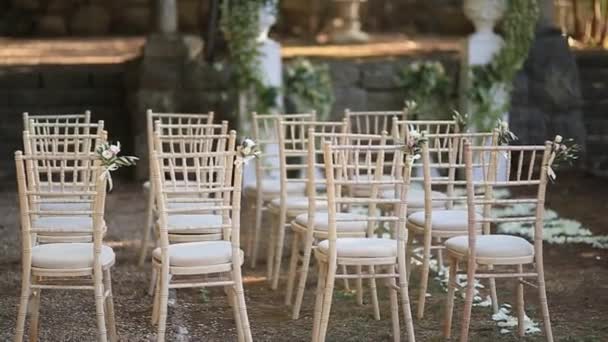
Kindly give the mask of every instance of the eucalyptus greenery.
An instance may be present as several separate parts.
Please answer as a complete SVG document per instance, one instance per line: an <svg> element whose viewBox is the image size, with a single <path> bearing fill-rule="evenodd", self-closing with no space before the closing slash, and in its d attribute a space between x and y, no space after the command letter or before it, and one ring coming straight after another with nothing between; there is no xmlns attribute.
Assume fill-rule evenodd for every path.
<svg viewBox="0 0 608 342"><path fill-rule="evenodd" d="M408 65L401 69L397 76L397 83L404 91L407 99L416 102L417 106L415 113L418 114L418 119L436 119L445 118L448 112L450 99L451 81L447 75L443 66L440 62L426 61L428 62L415 62Z"/></svg>
<svg viewBox="0 0 608 342"><path fill-rule="evenodd" d="M325 119L329 116L334 100L331 78L327 64L312 64L308 59L298 58L286 66L284 80L285 93L287 96L287 100L292 102L297 112L303 112L313 110L317 111L319 118Z"/></svg>
<svg viewBox="0 0 608 342"><path fill-rule="evenodd" d="M495 99L497 93L504 89L509 96L512 90L512 83L516 74L523 66L534 38L535 29L539 14L538 0L508 0L508 7L499 29L503 34L504 46L494 57L490 64L471 67L471 76L472 80L468 95L474 106L473 124L480 130L487 130L492 128L501 117L503 113L508 110L509 102L496 106Z"/></svg>

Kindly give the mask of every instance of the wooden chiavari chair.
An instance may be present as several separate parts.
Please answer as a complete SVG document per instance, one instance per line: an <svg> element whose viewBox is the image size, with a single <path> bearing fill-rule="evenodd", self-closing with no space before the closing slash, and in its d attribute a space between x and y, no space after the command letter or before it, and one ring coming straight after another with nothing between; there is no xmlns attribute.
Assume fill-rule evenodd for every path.
<svg viewBox="0 0 608 342"><path fill-rule="evenodd" d="M81 114L68 114L46 115L31 115L27 112L23 112L23 116L24 130L28 131L33 132L30 123L40 123L48 125L62 125L83 124L87 124L91 123L91 112L88 110Z"/></svg>
<svg viewBox="0 0 608 342"><path fill-rule="evenodd" d="M431 251L437 251L439 268L443 268L443 241L448 238L466 234L468 227L468 215L467 210L454 208L454 201L464 202L467 198L455 193L455 187L463 185L464 180L457 178L457 172L464 169L463 152L463 142L467 140L478 146L496 146L498 139L497 131L489 133L448 133L426 134L427 142L422 145L421 162L413 164L414 170L421 170L422 177L412 178L412 181L423 181L423 210L415 212L409 215L407 220L408 238L408 247L407 264L410 268L407 274L411 274L412 266L410 262L412 257L422 263L421 270L417 315L419 319L423 319L430 266ZM415 237L420 237L419 241L422 246L422 256L413 255ZM495 299L495 285L491 284L492 297ZM497 311L496 300L492 301ZM440 203L442 208L434 204ZM477 232L481 233L481 225ZM438 173L432 176L432 171Z"/></svg>
<svg viewBox="0 0 608 342"><path fill-rule="evenodd" d="M394 341L400 340L398 297L397 293L400 292L408 340L415 341L409 297L405 260L407 232L405 226L407 192L409 184L412 156L405 153L403 145L387 145L383 142L374 146L332 145L326 142L324 146L324 160L326 171L329 226L327 240L321 241L314 252L319 266L319 273L315 309L312 341L325 341L332 302L335 278L364 278L384 280L389 291ZM341 223L338 214L342 208L355 204L364 206L366 211L361 222L367 225L370 231L374 231L387 223L395 225L395 239L363 237L355 238L351 237L345 238L338 237L337 225ZM364 198L342 195L342 187L362 183L368 184L371 188L370 197ZM342 275L336 273L336 269L342 265L363 267L368 271L362 274ZM400 196L394 198L380 198L379 193L379 186L391 185ZM380 215L378 205L383 203L395 204L396 210L394 215ZM383 179L382 175L386 174L385 165L389 161L391 179ZM347 224L354 224L350 218ZM398 285L394 282L397 277Z"/></svg>
<svg viewBox="0 0 608 342"><path fill-rule="evenodd" d="M280 196L271 200L269 204L269 211L271 215L271 230L267 260L267 274L273 290L278 288L279 279L284 246L285 232L289 227L292 220L300 214L308 212L309 201L306 196L295 196L287 191L293 184L306 184L306 175L300 171L307 169L308 143L308 129L313 128L316 132L329 134L346 133L346 122L306 121L287 121L281 120L278 125L280 175L281 189ZM322 210L326 209L326 202L317 200L316 205L317 209ZM291 173L298 173L292 177Z"/></svg>
<svg viewBox="0 0 608 342"><path fill-rule="evenodd" d="M155 122L159 121L163 124L192 125L207 125L213 123L214 116L214 112L195 114L197 113L158 113L148 109L146 115L147 115L146 126L148 154L149 168L151 170L152 153L154 152L154 136ZM138 264L141 266L145 263L150 235L150 231L154 229L156 207L154 202L155 198L153 184L149 181L144 183L144 190L147 190L146 213L146 222L144 228L144 233L142 237Z"/></svg>
<svg viewBox="0 0 608 342"><path fill-rule="evenodd" d="M316 205L317 201L327 202L327 195L317 189L325 186L325 177L319 177L317 173L322 175L324 171L322 141L328 141L333 144L370 146L386 140L386 136L343 133L316 133L314 128L310 128L308 133L306 178L301 180L306 183L308 202L308 212L298 215L291 223L291 228L293 232L293 237L286 295L286 305L291 305L295 284L297 279L297 290L294 304L292 310L292 318L298 320L310 265L312 250L320 240L327 238L329 221L325 206L320 213ZM336 214L340 220L351 219L356 222L342 222L337 227L337 234L341 237L362 237L375 235L373 231L368 231L368 225L364 222L365 216L355 214L351 212L341 212ZM358 283L357 297L362 293L361 279L357 279ZM374 300L374 311L378 320L379 318L377 300ZM375 283L372 283L372 298L376 298ZM302 264L298 270L298 263ZM348 283L346 279L346 288Z"/></svg>
<svg viewBox="0 0 608 342"><path fill-rule="evenodd" d="M263 152L255 161L255 184L246 184L244 190L245 202L247 206L248 217L254 217L255 222L253 232L249 232L246 251L247 255L250 259L250 267L255 268L257 264L263 212L268 209L268 205L271 200L280 196L281 186L279 171L278 156L279 141L278 134L278 124L279 120L290 121L314 121L315 113L285 114L260 114L253 112L253 118L252 137ZM305 193L305 183L290 183L286 189L289 194L301 196Z"/></svg>
<svg viewBox="0 0 608 342"><path fill-rule="evenodd" d="M548 142L540 146L475 146L468 142L464 143L464 160L466 176L466 187L468 211L468 234L448 239L445 243L450 266L444 333L447 338L451 335L451 329L454 295L459 266L461 262L466 264L467 283L460 335L460 341L468 341L470 321L475 279L517 278L516 290L517 302L518 330L519 336L524 336L524 285L531 285L538 288L540 308L542 313L547 342L553 339L545 286L543 256L543 226L545 195L549 164L555 143ZM534 244L521 237L499 234L478 235L478 225L483 225L485 230L489 231L489 226L503 222L513 222L530 223L534 225ZM535 212L533 216L523 214L515 214L509 217L494 217L491 213L492 207L517 203L535 204ZM518 198L494 198L494 188L517 189ZM500 180L498 162L501 157L508 160L507 179ZM487 272L478 272L479 266L491 266ZM537 278L537 285L524 280L524 278ZM481 215L476 211L477 205L483 208ZM542 156L541 164L537 166L537 156ZM483 196L476 195L477 190L483 191ZM512 165L514 161L513 155L517 161L517 165ZM511 171L511 166L515 166L515 172ZM474 155L481 157L474 161ZM475 168L482 171L475 174Z"/></svg>
<svg viewBox="0 0 608 342"><path fill-rule="evenodd" d="M160 244L153 252L153 266L159 274L156 287L152 319L158 326L157 340L165 341L168 294L170 288L206 287L219 286L224 287L234 310L239 341L252 341L242 284L241 267L243 260L243 254L240 248L240 213L242 170L242 159L235 149L236 132L231 131L227 149L223 151L191 152L181 152L169 153L156 149L153 155L153 181L155 185L158 208ZM170 224L171 216L191 213L217 215L221 216L221 221L214 225L206 226L202 234L208 234L209 238L204 241L170 244ZM184 207L172 208L171 203L181 204L184 197L190 204L194 199L198 199L196 208ZM160 132L156 131L156 146L160 146Z"/></svg>
<svg viewBox="0 0 608 342"><path fill-rule="evenodd" d="M392 126L394 118L401 120L406 120L408 111L406 107L402 110L398 111L352 111L348 109L345 110L345 117L348 125L347 129L349 133L364 134L380 134L384 131L391 133L394 130Z"/></svg>
<svg viewBox="0 0 608 342"><path fill-rule="evenodd" d="M113 250L102 243L103 235L105 230L104 215L106 188L106 177L102 176L104 171L98 156L94 154L57 154L53 155L37 154L24 155L19 151L15 153L21 219L22 241L22 286L16 330L15 341L23 341L26 317L30 311L30 324L29 339L36 342L38 335L40 298L42 290L58 289L94 291L96 308L98 341L117 341L111 286L110 269L116 260ZM47 210L31 203L62 199L77 198L88 206L78 210ZM65 243L67 242L39 244L39 238L46 234L63 233L71 235L78 234L88 235L91 242ZM84 227L71 227L68 221L60 220L51 227L40 225L39 217L69 218L74 216L85 217L91 221ZM27 163L38 167L26 167ZM106 320L110 330L106 330ZM82 177L83 172L89 176ZM49 188L46 184L53 184ZM32 308L28 309L29 302Z"/></svg>

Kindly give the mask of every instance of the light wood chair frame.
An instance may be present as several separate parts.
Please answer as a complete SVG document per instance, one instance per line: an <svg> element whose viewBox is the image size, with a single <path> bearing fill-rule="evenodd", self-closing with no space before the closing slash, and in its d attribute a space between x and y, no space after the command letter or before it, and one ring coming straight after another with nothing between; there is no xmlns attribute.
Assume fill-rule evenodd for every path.
<svg viewBox="0 0 608 342"><path fill-rule="evenodd" d="M318 200L327 202L327 195L318 191L318 187L324 187L326 182L325 178L317 177L314 172L318 170L324 173L325 169L323 161L323 141L328 141L334 144L343 145L354 145L369 146L386 141L386 135L374 135L343 133L336 134L316 133L314 128L309 128L308 135L308 142L306 178L300 180L306 183L306 193L308 200L307 224L302 224L295 220L290 223L293 235L285 302L288 306L292 304L293 292L297 279L297 286L294 303L292 309L292 319L298 319L299 317L310 266L312 251L315 247L317 242L328 238L328 231L315 229L315 217L318 210L316 204ZM337 234L342 237L359 237L374 236L374 231L359 232L355 231L344 231ZM362 305L362 286L361 279L357 279L357 298L361 297ZM375 317L379 320L379 309L375 300L374 307ZM348 279L344 278L346 290L350 290ZM377 298L375 288L372 291L372 298ZM341 270L346 274L346 266Z"/></svg>
<svg viewBox="0 0 608 342"><path fill-rule="evenodd" d="M155 122L159 120L162 124L193 125L209 125L213 123L214 117L214 112L202 113L165 113L153 112L150 108L146 112L146 132L148 155L148 165L151 174L152 166L152 156L154 152L154 136ZM150 180L146 197L146 220L143 235L141 239L140 246L138 265L143 266L146 258L151 231L154 229L154 225L156 221L156 210L154 188L154 184Z"/></svg>
<svg viewBox="0 0 608 342"><path fill-rule="evenodd" d="M278 288L285 241L286 230L290 228L291 221L299 214L308 212L308 209L298 210L288 210L287 203L289 197L288 188L289 184L299 184L306 181L306 174L299 171L307 168L308 144L308 129L313 128L316 132L329 134L346 133L347 125L345 120L337 122L323 121L291 121L280 120L277 127L279 139L280 187L280 207L268 206L271 219L271 231L267 259L267 276L273 290ZM297 177L290 177L290 172L298 172Z"/></svg>
<svg viewBox="0 0 608 342"><path fill-rule="evenodd" d="M14 341L23 341L26 319L29 311L31 316L29 334L30 341L37 341L39 333L39 315L40 299L42 290L60 289L75 290L94 290L96 308L98 341L118 341L115 323L110 270L113 263L102 266L101 255L105 226L104 219L106 187L106 177L102 176L102 166L97 156L92 154L84 155L65 154L61 155L24 155L18 150L15 154L19 199L22 242L22 283L20 301ZM93 255L93 265L89 267L74 269L33 267L32 262L32 249L38 244L37 237L44 233L56 233L61 227L50 229L36 228L31 221L36 217L46 215L60 216L87 215L92 217L93 225L92 229L83 230L79 233L92 235L91 247ZM40 199L45 198L78 197L93 203L89 210L69 212L44 211L30 205ZM47 189L32 181L39 177L32 178L32 171L27 171L25 164L43 162L44 167L35 171L53 179L59 176L58 187ZM91 177L82 178L79 176L84 169ZM81 163L86 159L88 163Z"/></svg>
<svg viewBox="0 0 608 342"><path fill-rule="evenodd" d="M152 176L155 185L159 216L159 227L161 260L153 260L153 266L159 274L156 287L152 318L152 322L157 325L157 341L165 341L168 294L169 289L221 286L225 289L234 310L238 340L250 342L252 338L246 308L242 281L241 266L243 262L240 247L240 211L243 162L239 151L235 150L236 132L231 130L229 148L225 151L218 151L187 153L164 153L160 151L154 152ZM200 207L195 212L221 212L222 222L217 228L221 233L217 240L231 241L232 262L215 265L204 265L187 267L170 265L168 220L169 214L187 212L187 209L170 209L168 204L185 196L187 199L202 198ZM213 182L203 180L198 176L191 182L182 183L178 189L174 186L181 176L182 180L191 178L192 174L198 175L201 173L214 173ZM212 158L213 162L204 166L196 161L200 159ZM156 135L157 145L160 137L157 131ZM180 281L180 276L188 276ZM202 278L193 279L194 275Z"/></svg>
<svg viewBox="0 0 608 342"><path fill-rule="evenodd" d="M266 146L279 144L278 131L278 124L280 120L289 121L315 121L316 114L314 111L310 113L282 114L259 114L255 112L252 113L253 124L252 127L252 137L263 152L255 161L256 181L255 188L249 190L247 187L244 192L247 217L254 217L254 222L253 232L249 232L246 249L246 255L249 259L251 269L257 266L260 238L263 218L263 213L267 211L269 202L264 195L264 191L263 183L267 175L273 171L279 173L280 165L272 165L266 162L279 157L277 153L267 153Z"/></svg>
<svg viewBox="0 0 608 342"><path fill-rule="evenodd" d="M380 134L384 131L391 133L393 129L392 125L396 117L399 120L406 120L408 115L408 108L397 111L352 111L349 109L345 109L344 116L347 121L347 132L359 134Z"/></svg>
<svg viewBox="0 0 608 342"><path fill-rule="evenodd" d="M457 187L464 188L466 182L457 176L464 171L464 157L463 150L465 140L481 146L485 145L496 146L498 142L498 131L483 133L439 133L426 135L427 143L422 144L421 162L413 164L413 168L422 170L422 177L412 177L412 181L421 181L424 189L424 222L422 226L408 220L406 226L409 232L407 245L408 254L406 258L409 276L413 270L412 259L421 262L417 311L417 319L423 319L424 313L430 268L431 251L436 251L440 269L444 266L443 257L443 241L448 238L466 233L466 227L461 231L440 231L432 229L433 211L440 210L453 210L455 202L465 203L467 196L459 196L454 192ZM415 247L414 243L417 236L421 236L422 258L413 253ZM498 311L496 296L496 288L492 279L490 285L493 301L494 310ZM445 203L445 209L439 209L433 204L437 202ZM436 197L435 190L441 191L446 196ZM432 175L431 169L442 174ZM489 234L489 227L486 227L485 234Z"/></svg>
<svg viewBox="0 0 608 342"><path fill-rule="evenodd" d="M83 124L87 124L91 123L91 113L88 109L84 113L80 114L73 114L35 115L31 115L27 112L23 112L23 116L24 130L28 131L33 132L32 128L30 123L43 123L48 125L53 124L60 125Z"/></svg>
<svg viewBox="0 0 608 342"><path fill-rule="evenodd" d="M399 313L397 292L400 292L403 312L407 331L408 341L415 341L405 261L407 232L405 225L407 206L406 201L411 169L412 156L405 153L402 145L382 145L364 147L348 145L338 146L325 143L324 147L329 217L328 254L320 252L319 248L315 249L315 256L319 266L319 273L313 324L313 342L325 341L326 337L331 307L335 279L344 278L354 278L383 279L389 290L391 309L393 336L395 341L400 341ZM337 253L336 246L339 239L336 228L336 214L341 208L353 204L368 205L368 214L365 219L369 225L377 225L382 222L394 223L396 227L396 236L397 254L393 257L340 257ZM342 196L342 187L358 183L369 184L373 188L370 198ZM367 267L369 272L361 274L344 275L336 274L336 269L342 265ZM392 185L399 198L380 198L379 187L383 185ZM397 209L394 215L379 215L378 203L393 203ZM385 157L390 155L393 178L383 180ZM367 170L374 177L360 177L363 169ZM367 154L371 157L360 158L359 153ZM397 278L399 286L394 282ZM367 163L360 163L364 159ZM351 173L349 169L357 171ZM355 177L349 177L350 173Z"/></svg>
<svg viewBox="0 0 608 342"><path fill-rule="evenodd" d="M529 285L538 289L540 306L543 318L546 340L553 342L553 337L547 300L543 259L543 246L544 208L549 165L553 151L553 142L548 142L539 146L473 146L468 142L464 143L464 158L466 174L466 187L469 222L468 227L468 252L466 256L454 254L447 250L450 263L450 269L444 326L444 336L448 338L451 334L452 317L457 274L462 274L458 266L463 261L466 265L467 282L465 300L461 324L460 341L468 341L475 279L517 278L516 288L518 327L518 336L524 336L524 285ZM488 262L480 262L476 255L477 225L482 224L487 227L503 222L516 222L534 224L534 256L527 257L493 259L494 265L505 270L495 270L481 273L477 272L478 267ZM493 217L490 211L492 207L518 203L532 204L536 206L534 216L524 215L513 215L509 217ZM536 192L535 196L527 195L504 199L494 197L494 188L516 188L520 192L527 188ZM498 176L498 158L507 158L507 180L500 180ZM472 170L477 166L483 167L483 180L476 180ZM484 206L482 219L475 219L476 206ZM473 158L474 154L490 156L479 164ZM512 172L513 154L518 155L515 172ZM528 283L524 278L537 278L537 284ZM475 191L481 187L484 196L477 196ZM536 167L537 157L542 155L540 166ZM525 266L530 266L531 270L525 270Z"/></svg>

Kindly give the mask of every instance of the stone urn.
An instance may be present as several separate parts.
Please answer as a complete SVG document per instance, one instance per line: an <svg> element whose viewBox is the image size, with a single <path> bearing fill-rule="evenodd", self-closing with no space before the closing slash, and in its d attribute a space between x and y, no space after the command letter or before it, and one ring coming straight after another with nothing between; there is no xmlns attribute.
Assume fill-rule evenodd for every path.
<svg viewBox="0 0 608 342"><path fill-rule="evenodd" d="M495 35L493 29L496 24L503 16L507 6L507 0L465 0L463 5L465 14L473 23L477 34Z"/></svg>
<svg viewBox="0 0 608 342"><path fill-rule="evenodd" d="M360 4L367 0L334 0L336 7L336 18L334 19L330 34L330 41L338 44L353 43L361 43L369 41L369 35L361 30L360 13Z"/></svg>

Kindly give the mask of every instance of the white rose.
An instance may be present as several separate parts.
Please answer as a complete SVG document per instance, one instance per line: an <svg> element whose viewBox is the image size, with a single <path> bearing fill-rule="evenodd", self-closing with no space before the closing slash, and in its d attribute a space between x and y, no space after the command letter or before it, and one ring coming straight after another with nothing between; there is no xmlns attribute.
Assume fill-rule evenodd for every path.
<svg viewBox="0 0 608 342"><path fill-rule="evenodd" d="M555 140L556 143L561 143L563 139L561 135L556 135Z"/></svg>
<svg viewBox="0 0 608 342"><path fill-rule="evenodd" d="M110 159L115 156L114 155L110 150L104 150L102 153L102 157L105 159Z"/></svg>
<svg viewBox="0 0 608 342"><path fill-rule="evenodd" d="M120 151L120 145L110 145L109 150L109 151L115 155L117 155Z"/></svg>

